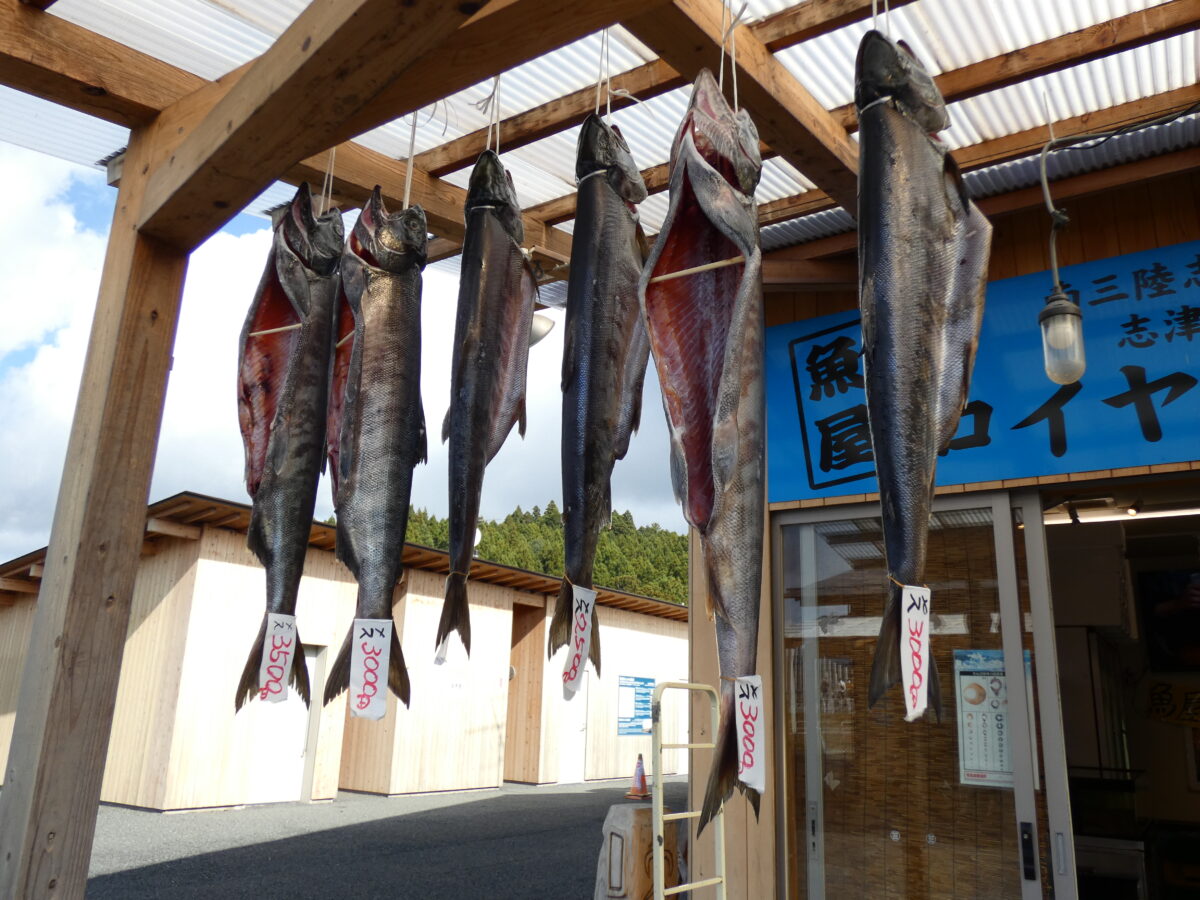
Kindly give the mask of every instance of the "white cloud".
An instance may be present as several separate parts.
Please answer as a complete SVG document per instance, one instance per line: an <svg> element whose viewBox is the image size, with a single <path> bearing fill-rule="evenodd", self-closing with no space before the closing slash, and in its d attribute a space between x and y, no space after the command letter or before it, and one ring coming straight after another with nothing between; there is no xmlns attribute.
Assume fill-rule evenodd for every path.
<svg viewBox="0 0 1200 900"><path fill-rule="evenodd" d="M42 546L47 539L98 284L105 237L81 230L69 206L58 200L74 178L93 176L88 170L23 151L0 149L0 171L10 171L9 184L21 187L6 221L21 223L6 236L6 259L36 260L41 271L56 275L36 282L24 265L0 270L0 291L6 323L17 322L0 336L14 346L37 346L32 358L3 369L4 343L0 343L0 413L10 425L0 439L0 496L7 498L0 517L0 561ZM184 489L245 502L242 446L237 420L235 391L238 335L267 257L271 235L265 224L261 231L239 236L219 233L195 251L189 264L150 498L156 500ZM518 504L526 508L561 499L560 454L562 313L552 333L530 352L525 440L514 431L485 474L481 513L488 518L500 518ZM422 382L431 460L415 472L412 502L444 516L447 509L447 454L439 436L449 397L450 365L458 279L445 271L428 271L424 285ZM618 509L632 509L637 520L682 530L683 520L671 495L665 425L653 370L647 376L641 431L613 476L613 502ZM327 477L318 494L317 516L332 513Z"/></svg>

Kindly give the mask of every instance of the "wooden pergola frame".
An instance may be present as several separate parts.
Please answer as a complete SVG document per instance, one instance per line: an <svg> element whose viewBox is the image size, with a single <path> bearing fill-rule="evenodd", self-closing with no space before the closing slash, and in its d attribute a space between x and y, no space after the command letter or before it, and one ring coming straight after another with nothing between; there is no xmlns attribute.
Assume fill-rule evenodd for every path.
<svg viewBox="0 0 1200 900"><path fill-rule="evenodd" d="M377 183L392 204L403 196L407 166L349 141L352 137L613 23L620 23L662 57L612 79L642 99L682 86L718 56L721 0L498 0L449 4L425 0L346 0L312 3L264 55L212 83L41 11L54 0L0 0L0 83L131 128L21 691L10 760L0 798L0 897L83 897L115 698L181 293L189 254L275 179L320 181L330 148L338 147L334 193L347 203L361 203ZM871 15L871 0L806 0L770 19L739 29L737 62L742 102L753 112L767 154L782 156L818 185L818 189L761 205L762 222L773 223L833 207L855 208L857 158L853 109L824 110L772 53ZM948 99L961 99L1198 27L1200 8L1193 0L1170 2L943 74L937 80ZM456 253L462 244L464 191L440 177L469 163L483 147L485 134L476 131L416 156L412 197L428 212L434 258ZM768 254L766 282L793 287L853 284L853 264L831 258L854 250L850 233ZM518 147L577 124L593 107L590 87L504 120L505 147ZM1185 107L1200 99L1194 85L1055 124L1057 133L1106 128ZM1196 153L1180 152L1059 182L1059 197L1197 167ZM570 235L553 226L574 216L573 195L525 209L526 243L560 260L570 256ZM955 154L967 169L1027 155L1047 139L1046 127L966 147ZM985 213L1011 212L1040 202L1034 191L1023 191L983 202ZM651 192L666 188L666 167L644 172ZM2 580L0 592L24 588Z"/></svg>

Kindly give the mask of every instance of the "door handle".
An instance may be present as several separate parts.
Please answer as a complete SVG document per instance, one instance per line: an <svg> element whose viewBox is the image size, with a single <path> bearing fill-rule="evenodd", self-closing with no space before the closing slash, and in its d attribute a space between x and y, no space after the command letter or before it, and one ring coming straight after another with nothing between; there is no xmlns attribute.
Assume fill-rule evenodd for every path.
<svg viewBox="0 0 1200 900"><path fill-rule="evenodd" d="M1029 822L1020 822L1020 841L1024 880L1037 881L1036 860L1033 824Z"/></svg>

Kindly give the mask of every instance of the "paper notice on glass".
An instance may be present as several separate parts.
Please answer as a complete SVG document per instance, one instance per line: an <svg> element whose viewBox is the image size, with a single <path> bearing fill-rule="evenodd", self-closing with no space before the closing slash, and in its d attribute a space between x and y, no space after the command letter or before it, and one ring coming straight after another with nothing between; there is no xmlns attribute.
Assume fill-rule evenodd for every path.
<svg viewBox="0 0 1200 900"><path fill-rule="evenodd" d="M929 618L930 588L905 585L902 590L901 605L900 657L905 709L905 720L911 722L923 715L927 708L928 694L927 681L930 637Z"/></svg>
<svg viewBox="0 0 1200 900"><path fill-rule="evenodd" d="M590 649L593 611L597 591L573 585L573 607L571 623L571 632L562 676L563 684L564 698L569 700L580 690Z"/></svg>
<svg viewBox="0 0 1200 900"><path fill-rule="evenodd" d="M767 738L762 700L762 680L760 675L737 677L734 686L736 736L739 759L739 782L761 793L765 790L765 745Z"/></svg>
<svg viewBox="0 0 1200 900"><path fill-rule="evenodd" d="M378 720L384 716L387 706L387 685L393 624L390 619L354 619L352 626L352 639L350 677L350 707L352 716Z"/></svg>
<svg viewBox="0 0 1200 900"><path fill-rule="evenodd" d="M281 702L286 700L288 695L288 683L296 651L296 628L294 615L268 612L259 675L260 699L270 702Z"/></svg>

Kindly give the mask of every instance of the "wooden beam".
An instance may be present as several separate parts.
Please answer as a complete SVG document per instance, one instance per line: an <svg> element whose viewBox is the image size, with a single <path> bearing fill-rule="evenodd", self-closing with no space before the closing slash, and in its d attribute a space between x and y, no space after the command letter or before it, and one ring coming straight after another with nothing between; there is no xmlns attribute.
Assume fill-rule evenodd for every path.
<svg viewBox="0 0 1200 900"><path fill-rule="evenodd" d="M0 577L0 591L8 591L18 593L38 594L39 589L39 585L28 580L6 577Z"/></svg>
<svg viewBox="0 0 1200 900"><path fill-rule="evenodd" d="M375 97L425 54L439 47L481 4L412 0L401 5L391 0L343 0L339 3L312 3L228 91L218 98L201 123L189 132L166 164L152 172L138 229L182 249L191 250L221 226L273 180L297 162L338 141L343 121L373 103Z"/></svg>
<svg viewBox="0 0 1200 900"><path fill-rule="evenodd" d="M190 540L199 540L202 534L202 530L200 526L186 524L167 519L151 517L146 521L146 533L158 535L175 537Z"/></svg>
<svg viewBox="0 0 1200 900"><path fill-rule="evenodd" d="M763 262L763 286L781 286L815 288L845 288L856 289L858 284L858 272L857 263L853 261L848 262L820 260L789 260L765 258Z"/></svg>
<svg viewBox="0 0 1200 900"><path fill-rule="evenodd" d="M42 579L44 572L44 565L39 563L33 563L29 569L29 578Z"/></svg>
<svg viewBox="0 0 1200 900"><path fill-rule="evenodd" d="M145 511L187 255L135 230L148 172L169 149L161 129L149 128L132 133L126 172L119 191L46 560L46 568L23 672L4 790L0 797L0 898L83 898L144 523Z"/></svg>
<svg viewBox="0 0 1200 900"><path fill-rule="evenodd" d="M0 83L103 119L129 127L147 122L169 104L204 85L201 78L52 15L46 15L16 0L0 0Z"/></svg>
<svg viewBox="0 0 1200 900"><path fill-rule="evenodd" d="M749 30L773 52L871 16L871 0L807 0L797 6L748 26ZM591 85L503 120L501 126L505 149L515 149L579 124L595 109L595 86ZM625 91L641 100L647 100L685 85L687 81L661 58L613 76L611 89ZM417 155L414 164L435 175L444 175L470 165L486 145L487 129L480 129ZM634 100L621 95L611 97L612 109L617 110L632 104ZM914 0L897 0L891 8L907 4ZM573 211L559 222L573 217Z"/></svg>
<svg viewBox="0 0 1200 900"><path fill-rule="evenodd" d="M739 100L752 114L760 134L773 149L851 211L856 207L858 150L845 131L746 26L740 26L736 34ZM721 45L721 0L676 0L662 9L625 22L625 26L665 60L690 79L718 58Z"/></svg>

